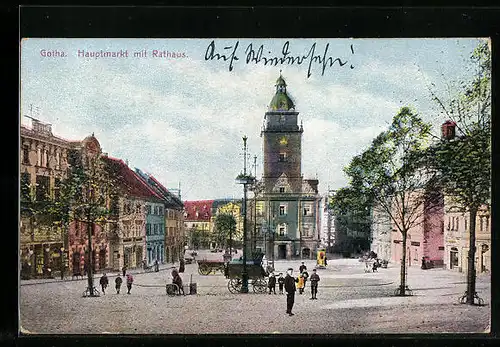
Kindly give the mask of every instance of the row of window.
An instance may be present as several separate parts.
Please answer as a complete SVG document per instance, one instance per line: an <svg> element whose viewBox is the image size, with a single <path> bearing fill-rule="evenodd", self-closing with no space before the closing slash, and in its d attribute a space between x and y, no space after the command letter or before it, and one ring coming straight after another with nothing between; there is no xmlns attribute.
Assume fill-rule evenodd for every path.
<svg viewBox="0 0 500 347"><path fill-rule="evenodd" d="M147 204L149 205L146 205L147 210L147 214L150 215L163 215L164 213L163 206L154 206Z"/></svg>
<svg viewBox="0 0 500 347"><path fill-rule="evenodd" d="M448 220L447 230L454 231L459 231L460 221L461 218L457 216L450 216L449 215ZM479 232L488 232L489 230L489 216L478 216L479 222L478 226L479 228ZM467 218L463 218L464 222L464 230L467 231L468 229L468 222Z"/></svg>
<svg viewBox="0 0 500 347"><path fill-rule="evenodd" d="M50 179L48 176L38 175L36 177L36 183L33 191L35 200L38 201L45 201L51 199L50 189L51 191L50 183ZM31 182L31 174L26 172L22 172L20 179L20 188L21 198L24 200L31 200L30 196L32 191ZM54 179L53 193L53 197L57 202L60 197L60 181L59 177Z"/></svg>
<svg viewBox="0 0 500 347"><path fill-rule="evenodd" d="M47 167L48 165L48 161L49 153L48 149L37 148L37 159L36 166ZM23 147L22 158L22 163L25 165L31 165L30 161L29 160L29 155L30 149L28 145L24 145ZM56 151L55 154L55 162L56 168L60 168L61 158L60 152Z"/></svg>
<svg viewBox="0 0 500 347"><path fill-rule="evenodd" d="M146 223L146 235L154 235L163 234L165 229L164 228L164 224L162 223Z"/></svg>
<svg viewBox="0 0 500 347"><path fill-rule="evenodd" d="M142 232L141 223L137 223L131 224L127 223L126 225L124 222L123 229L123 237L125 238L136 237L140 237L142 236Z"/></svg>
<svg viewBox="0 0 500 347"><path fill-rule="evenodd" d="M279 209L279 215L282 216L287 215L287 204L280 204ZM312 214L310 205L305 205L302 211L304 216L311 216Z"/></svg>

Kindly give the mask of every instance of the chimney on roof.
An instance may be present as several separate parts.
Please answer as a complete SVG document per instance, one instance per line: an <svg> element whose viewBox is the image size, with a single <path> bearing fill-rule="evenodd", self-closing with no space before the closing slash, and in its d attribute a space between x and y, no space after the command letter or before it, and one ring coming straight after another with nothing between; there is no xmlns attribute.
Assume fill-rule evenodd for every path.
<svg viewBox="0 0 500 347"><path fill-rule="evenodd" d="M455 136L455 131L456 123L450 120L448 120L444 122L441 127L442 133L442 139L449 140L454 138Z"/></svg>
<svg viewBox="0 0 500 347"><path fill-rule="evenodd" d="M125 163L128 167L129 165L128 159L125 159Z"/></svg>

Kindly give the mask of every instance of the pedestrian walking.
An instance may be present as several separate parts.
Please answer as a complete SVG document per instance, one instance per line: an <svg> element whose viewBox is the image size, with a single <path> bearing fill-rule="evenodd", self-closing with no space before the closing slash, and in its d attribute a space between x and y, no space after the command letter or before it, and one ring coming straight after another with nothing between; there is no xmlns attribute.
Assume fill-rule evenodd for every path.
<svg viewBox="0 0 500 347"><path fill-rule="evenodd" d="M304 279L304 289L307 285L307 281L309 277L309 275L307 271L308 270L304 270L301 275L302 275L302 276Z"/></svg>
<svg viewBox="0 0 500 347"><path fill-rule="evenodd" d="M274 274L275 273L273 273L269 275L268 288L269 286L269 294L272 294L273 291L275 295L276 293L275 289L276 285L276 278Z"/></svg>
<svg viewBox="0 0 500 347"><path fill-rule="evenodd" d="M115 280L115 288L118 295L120 292L121 286L123 281L119 274L118 275Z"/></svg>
<svg viewBox="0 0 500 347"><path fill-rule="evenodd" d="M132 275L131 274L127 274L126 277L127 290L127 294L130 294L131 288L132 290L132 285L134 280Z"/></svg>
<svg viewBox="0 0 500 347"><path fill-rule="evenodd" d="M295 283L299 280L293 277L292 278L293 271L292 267L287 270L287 274L285 278L284 284L286 293L287 293L287 309L286 313L290 316L293 316L294 314L292 311L293 308L295 295L296 287Z"/></svg>
<svg viewBox="0 0 500 347"><path fill-rule="evenodd" d="M327 266L327 257L325 253L324 260L324 265Z"/></svg>
<svg viewBox="0 0 500 347"><path fill-rule="evenodd" d="M126 275L127 266L125 264L122 268L123 277L127 276Z"/></svg>
<svg viewBox="0 0 500 347"><path fill-rule="evenodd" d="M299 294L303 294L305 284L304 279L301 273L298 278L298 280L297 289L299 290Z"/></svg>
<svg viewBox="0 0 500 347"><path fill-rule="evenodd" d="M154 263L155 271L155 272L159 272L159 263L157 258Z"/></svg>
<svg viewBox="0 0 500 347"><path fill-rule="evenodd" d="M103 275L100 279L100 283L102 290L102 291L105 296L105 290L107 287L109 283L108 276L107 278L106 273L103 273Z"/></svg>
<svg viewBox="0 0 500 347"><path fill-rule="evenodd" d="M299 268L299 274L303 272L305 270L307 270L307 268L304 262L302 262L300 267Z"/></svg>
<svg viewBox="0 0 500 347"><path fill-rule="evenodd" d="M282 273L280 273L278 278L279 292L281 294L283 294L283 290L285 279L286 278L284 278Z"/></svg>
<svg viewBox="0 0 500 347"><path fill-rule="evenodd" d="M317 294L318 282L320 281L320 277L319 276L316 272L316 269L313 269L313 272L311 276L310 275L311 289L311 295L312 295L310 299L313 300L317 300Z"/></svg>
<svg viewBox="0 0 500 347"><path fill-rule="evenodd" d="M179 273L183 273L185 270L185 262L184 258L181 257L179 261Z"/></svg>

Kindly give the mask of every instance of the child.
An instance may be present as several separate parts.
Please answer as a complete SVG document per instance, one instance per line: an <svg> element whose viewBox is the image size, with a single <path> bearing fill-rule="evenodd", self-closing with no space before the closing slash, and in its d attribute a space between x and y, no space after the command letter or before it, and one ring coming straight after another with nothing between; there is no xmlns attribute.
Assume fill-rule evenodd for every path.
<svg viewBox="0 0 500 347"><path fill-rule="evenodd" d="M127 291L128 289L127 294L130 294L130 292L132 288L133 280L133 276L131 274L127 274L126 277L127 289Z"/></svg>
<svg viewBox="0 0 500 347"><path fill-rule="evenodd" d="M299 294L303 294L304 286L305 282L304 284L304 278L301 273L298 278L298 282L297 287L299 291Z"/></svg>
<svg viewBox="0 0 500 347"><path fill-rule="evenodd" d="M103 294L105 295L105 290L107 287L109 282L107 277L106 274L107 273L104 273L100 280L100 284L102 289Z"/></svg>
<svg viewBox="0 0 500 347"><path fill-rule="evenodd" d="M123 280L122 279L120 276L121 275L118 275L115 280L115 286L117 294L121 293L120 292L121 285Z"/></svg>
<svg viewBox="0 0 500 347"><path fill-rule="evenodd" d="M320 280L319 276L316 272L316 269L313 269L313 273L310 278L311 286L311 296L312 294L311 300L317 300L318 283Z"/></svg>
<svg viewBox="0 0 500 347"><path fill-rule="evenodd" d="M284 294L283 291L284 284L285 280L282 273L280 273L279 276L278 280L279 288L279 292L280 294Z"/></svg>
<svg viewBox="0 0 500 347"><path fill-rule="evenodd" d="M269 276L269 280L268 285L269 289L269 293L270 295L273 291L275 295L276 293L275 289L276 283L276 278L274 274L272 272Z"/></svg>

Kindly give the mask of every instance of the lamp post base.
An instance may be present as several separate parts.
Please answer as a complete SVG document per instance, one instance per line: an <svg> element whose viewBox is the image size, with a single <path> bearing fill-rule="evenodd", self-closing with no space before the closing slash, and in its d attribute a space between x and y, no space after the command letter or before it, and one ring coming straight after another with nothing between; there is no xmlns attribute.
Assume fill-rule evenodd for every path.
<svg viewBox="0 0 500 347"><path fill-rule="evenodd" d="M242 282L241 293L247 293L249 292L248 285L248 274L244 273L242 275Z"/></svg>

